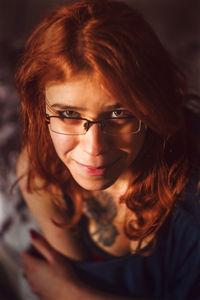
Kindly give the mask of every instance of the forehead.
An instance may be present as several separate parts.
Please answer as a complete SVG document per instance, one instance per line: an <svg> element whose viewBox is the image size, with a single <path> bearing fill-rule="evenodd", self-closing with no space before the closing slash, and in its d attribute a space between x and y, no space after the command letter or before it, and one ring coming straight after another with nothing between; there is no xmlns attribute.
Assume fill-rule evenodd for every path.
<svg viewBox="0 0 200 300"><path fill-rule="evenodd" d="M51 82L46 86L45 91L46 99L51 106L55 107L70 106L79 107L85 110L90 111L104 109L107 107L115 106L119 105L118 101L108 94L101 84L97 81L91 77L81 76L83 77L76 78L70 81L62 83L56 83Z"/></svg>

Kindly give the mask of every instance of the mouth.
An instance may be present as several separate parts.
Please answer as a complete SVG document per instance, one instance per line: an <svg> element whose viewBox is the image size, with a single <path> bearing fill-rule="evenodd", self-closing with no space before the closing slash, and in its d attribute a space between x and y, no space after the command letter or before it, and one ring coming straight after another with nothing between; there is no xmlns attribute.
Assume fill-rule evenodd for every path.
<svg viewBox="0 0 200 300"><path fill-rule="evenodd" d="M116 161L109 164L98 166L96 166L86 165L76 161L75 162L81 170L85 173L89 175L96 176L100 176L105 174L105 173Z"/></svg>

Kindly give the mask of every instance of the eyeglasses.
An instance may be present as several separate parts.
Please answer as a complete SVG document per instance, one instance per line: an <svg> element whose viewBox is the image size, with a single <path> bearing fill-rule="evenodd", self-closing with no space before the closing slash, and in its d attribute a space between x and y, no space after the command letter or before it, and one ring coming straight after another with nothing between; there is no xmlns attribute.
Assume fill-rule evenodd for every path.
<svg viewBox="0 0 200 300"><path fill-rule="evenodd" d="M112 118L105 118L101 120L97 121L91 121L85 118L74 117L52 116L46 114L45 122L50 125L50 130L56 133L66 135L84 135L89 129L92 124L99 124L102 131L106 134L114 136L126 134L134 134L138 133L141 129L141 120L139 120L133 116L120 117Z"/></svg>

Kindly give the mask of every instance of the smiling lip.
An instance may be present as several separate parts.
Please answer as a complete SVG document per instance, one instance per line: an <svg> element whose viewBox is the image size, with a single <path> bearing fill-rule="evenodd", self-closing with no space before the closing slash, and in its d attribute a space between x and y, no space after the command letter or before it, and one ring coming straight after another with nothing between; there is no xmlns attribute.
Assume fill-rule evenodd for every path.
<svg viewBox="0 0 200 300"><path fill-rule="evenodd" d="M77 165L81 168L83 172L89 175L95 176L99 176L104 175L104 174L106 171L113 163L109 164L110 165L96 167L92 166L85 165L80 163L76 161L75 161Z"/></svg>

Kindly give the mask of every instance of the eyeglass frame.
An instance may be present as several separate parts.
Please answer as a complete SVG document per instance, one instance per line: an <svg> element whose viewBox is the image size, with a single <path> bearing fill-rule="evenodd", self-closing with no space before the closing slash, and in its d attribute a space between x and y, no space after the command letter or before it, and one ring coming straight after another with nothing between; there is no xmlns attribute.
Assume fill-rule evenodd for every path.
<svg viewBox="0 0 200 300"><path fill-rule="evenodd" d="M94 121L89 120L85 118L77 117L73 117L57 116L53 115L51 116L48 114L45 115L45 120L46 124L50 125L50 119L53 118L66 119L70 119L83 120L87 122L87 126L82 126L85 128L85 132L84 133L70 134L56 132L52 130L54 132L58 134L67 135L85 135L90 128L91 125L94 124L100 124L102 132L109 135L114 136L115 136L118 134L114 135L104 132L103 126L104 127L103 121L105 120L120 119L128 119L135 118L134 116L130 116L114 118L104 118L100 120ZM142 122L141 120L137 120L139 121L139 126L137 131L135 132L131 132L122 134L122 135L127 134L136 134L140 132L142 126Z"/></svg>

